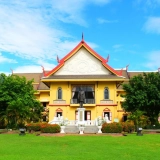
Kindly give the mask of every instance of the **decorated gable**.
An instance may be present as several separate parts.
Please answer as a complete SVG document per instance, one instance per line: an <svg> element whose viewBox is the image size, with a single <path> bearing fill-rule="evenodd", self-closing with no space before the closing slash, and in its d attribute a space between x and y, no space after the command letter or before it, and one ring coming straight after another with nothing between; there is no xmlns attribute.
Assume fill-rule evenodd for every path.
<svg viewBox="0 0 160 160"><path fill-rule="evenodd" d="M111 72L105 68L102 64L102 62L91 54L90 53L90 52L83 47L81 47L72 57L65 62L63 67L58 70L54 75L100 75L104 74L107 75L111 74Z"/></svg>
<svg viewBox="0 0 160 160"><path fill-rule="evenodd" d="M52 70L49 72L44 74L45 77L48 77L52 75L109 75L113 74L119 76L121 76L121 74L116 71L111 67L107 64L108 60L108 58L106 59L103 58L98 54L84 42L83 38L82 41L70 52L63 58L60 60L58 60L59 64Z"/></svg>

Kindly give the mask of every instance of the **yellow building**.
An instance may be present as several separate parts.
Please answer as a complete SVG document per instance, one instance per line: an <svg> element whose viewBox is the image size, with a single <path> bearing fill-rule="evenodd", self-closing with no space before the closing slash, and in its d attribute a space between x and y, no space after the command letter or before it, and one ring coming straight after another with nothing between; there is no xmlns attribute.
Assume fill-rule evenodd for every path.
<svg viewBox="0 0 160 160"><path fill-rule="evenodd" d="M84 117L85 121L89 120L93 121L99 116L103 117L107 114L111 122L118 120L122 121L124 113L121 107L121 103L123 100L120 96L123 90L119 88L124 81L128 81L128 77L126 71L119 71L115 70L107 64L108 59L104 59L91 48L87 44L83 39L70 53L60 60L58 65L52 70L48 72L44 71L42 76L40 85L43 85L43 86L39 86L38 91L37 97L49 110L49 122L55 117L59 115L64 117L71 121L77 120L77 108L79 108L78 93L81 86L85 92L85 103L82 105L85 109L85 113ZM44 85L46 85L44 89Z"/></svg>
<svg viewBox="0 0 160 160"><path fill-rule="evenodd" d="M70 123L74 123L78 118L77 107L79 109L78 94L81 87L85 93L85 100L83 106L85 109L84 116L84 120L90 122L90 124L99 116L103 117L108 116L110 122L119 121L125 121L127 117L126 113L122 110L121 104L124 99L119 95L124 94L122 87L122 83L127 82L131 76L138 73L130 73L125 69L120 70L116 70L107 64L108 60L103 58L87 45L83 39L71 52L69 52L66 56L60 60L58 60L58 65L50 71L45 71L44 68L42 73L35 73L19 74L20 76L24 76L28 79L34 78L34 82L33 85L35 90L37 90L36 95L37 99L42 103L45 109L44 113L44 121L45 119L45 114L49 113L48 114L48 121L50 121L55 117L62 116L70 121Z"/></svg>

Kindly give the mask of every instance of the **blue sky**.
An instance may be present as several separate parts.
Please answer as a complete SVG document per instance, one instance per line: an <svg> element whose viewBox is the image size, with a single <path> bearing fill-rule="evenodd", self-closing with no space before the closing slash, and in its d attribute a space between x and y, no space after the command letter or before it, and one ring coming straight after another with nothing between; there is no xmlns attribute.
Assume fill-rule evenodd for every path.
<svg viewBox="0 0 160 160"><path fill-rule="evenodd" d="M160 66L160 0L26 0L0 0L0 72L8 74L13 70L13 72L41 72L44 65L45 70L50 70L57 65L56 56L58 55L60 59L75 47L81 40L83 31L85 41L100 55L105 58L110 54L110 58L108 64L115 69L125 68L129 63L129 71L156 71Z"/></svg>

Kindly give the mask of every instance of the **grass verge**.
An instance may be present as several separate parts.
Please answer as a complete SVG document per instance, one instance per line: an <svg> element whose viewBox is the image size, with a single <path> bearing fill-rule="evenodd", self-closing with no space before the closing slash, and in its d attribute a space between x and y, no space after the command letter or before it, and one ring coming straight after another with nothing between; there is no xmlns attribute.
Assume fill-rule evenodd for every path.
<svg viewBox="0 0 160 160"><path fill-rule="evenodd" d="M130 134L127 136L112 136L108 135L102 136L82 135L84 136L76 135L54 136L47 136L49 137L41 136L36 136L33 134L27 134L24 136L20 136L17 134L0 134L0 160L60 160L102 160L106 159L119 160L125 160L123 159L132 160L149 160L153 159L155 160L159 160L160 154L160 135L156 134L148 134L141 136L136 136L136 134Z"/></svg>

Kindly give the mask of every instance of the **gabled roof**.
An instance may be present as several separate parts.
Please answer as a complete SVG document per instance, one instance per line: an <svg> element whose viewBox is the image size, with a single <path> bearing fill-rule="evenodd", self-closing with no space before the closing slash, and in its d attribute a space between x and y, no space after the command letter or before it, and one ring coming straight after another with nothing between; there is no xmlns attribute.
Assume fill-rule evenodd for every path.
<svg viewBox="0 0 160 160"><path fill-rule="evenodd" d="M64 65L65 61L66 61L70 58L82 47L83 47L90 53L95 57L101 61L103 66L106 68L112 73L118 76L122 76L123 75L119 72L118 72L111 67L107 64L107 60L102 57L98 54L91 48L88 46L86 42L82 39L82 41L70 52L63 58L60 60L58 65L49 72L44 74L45 77L48 77L53 74L57 71Z"/></svg>

